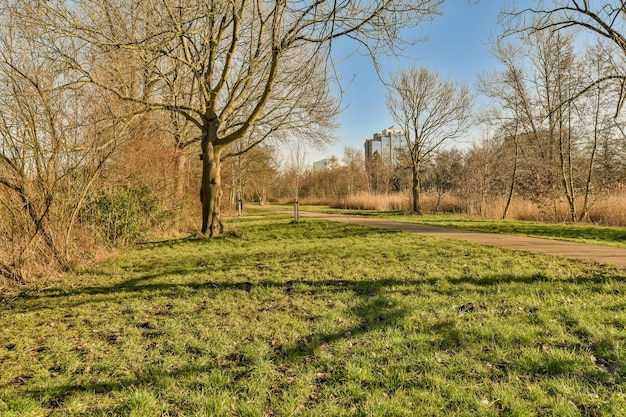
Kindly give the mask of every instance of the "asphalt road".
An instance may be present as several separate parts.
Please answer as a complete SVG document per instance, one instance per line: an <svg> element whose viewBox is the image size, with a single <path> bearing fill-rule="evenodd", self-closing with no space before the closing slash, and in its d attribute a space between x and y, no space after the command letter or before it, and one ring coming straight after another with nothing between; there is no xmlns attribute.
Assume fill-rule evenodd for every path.
<svg viewBox="0 0 626 417"><path fill-rule="evenodd" d="M626 270L626 248L621 248L549 239L468 231L419 224L403 223L360 216L339 215L299 211L299 216L361 225L389 230L411 233L417 233L441 238L456 239L474 242L487 245L543 254L594 261L603 264L614 264ZM294 211L279 208L264 206L263 209L288 214Z"/></svg>

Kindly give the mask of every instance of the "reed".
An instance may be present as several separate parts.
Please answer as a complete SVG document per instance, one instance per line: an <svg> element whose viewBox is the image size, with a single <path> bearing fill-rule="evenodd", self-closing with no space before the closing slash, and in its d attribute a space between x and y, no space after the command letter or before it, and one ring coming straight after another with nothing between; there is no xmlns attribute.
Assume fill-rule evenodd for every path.
<svg viewBox="0 0 626 417"><path fill-rule="evenodd" d="M611 195L597 202L590 211L589 217L589 221L600 224L626 227L626 195L621 193Z"/></svg>
<svg viewBox="0 0 626 417"><path fill-rule="evenodd" d="M487 219L502 219L506 203L506 198L495 196L486 198L482 201L464 198L451 194L445 194L439 197L434 193L423 193L422 198L422 206L425 213L460 213L475 217ZM334 208L360 210L395 211L410 212L411 202L409 195L405 193L379 194L367 192L362 192L351 196L330 200L324 200L306 201L305 204L327 205ZM506 219L548 222L570 222L568 203L564 200L555 200L547 204L541 205L521 197L515 197L507 212ZM626 195L618 193L597 198L584 222L609 226L626 226ZM579 213L583 203L581 198L576 201Z"/></svg>

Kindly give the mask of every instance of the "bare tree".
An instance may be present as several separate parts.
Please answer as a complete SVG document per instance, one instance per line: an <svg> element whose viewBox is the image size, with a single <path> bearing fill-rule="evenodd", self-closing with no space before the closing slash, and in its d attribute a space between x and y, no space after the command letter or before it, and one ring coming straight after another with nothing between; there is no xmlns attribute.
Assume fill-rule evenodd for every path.
<svg viewBox="0 0 626 417"><path fill-rule="evenodd" d="M608 123L616 114L608 115L606 103L616 101L617 92L607 89L605 85L593 83L614 66L610 55L606 53L606 46L599 43L581 59L577 57L573 36L571 32L530 30L522 33L516 49L511 44L497 43L494 53L506 69L481 78L481 89L499 104L502 128L507 138L505 145L514 150L515 160L513 181L510 189L518 189L541 207L547 208L553 204L554 216L558 217L556 201L563 198L568 206L567 220L574 222L586 217L593 201L592 190L601 191L594 183L594 168L601 136L611 136L610 130L618 123L617 119Z"/></svg>
<svg viewBox="0 0 626 417"><path fill-rule="evenodd" d="M42 272L50 267L71 268L73 251L77 245L73 231L79 211L89 191L121 137L127 134L129 125L119 113L121 109L109 106L107 98L88 86L77 84L72 72L59 57L38 47L45 37L60 43L64 41L21 18L14 4L4 1L0 3L0 169L0 274L22 283L34 272Z"/></svg>
<svg viewBox="0 0 626 417"><path fill-rule="evenodd" d="M525 163L524 172L518 172L519 164L515 164L512 179L523 173L525 191L539 203L547 202L554 203L559 196L567 200L571 221L576 217L576 193L573 155L576 149L574 132L576 119L570 99L577 84L579 75L574 53L572 37L566 34L534 32L522 39L517 48L499 43L495 47L495 54L506 70L481 78L481 89L500 104L502 123L501 127L508 139L508 144L513 148L516 161ZM511 190L515 190L515 183L511 182ZM519 158L521 151L524 155L523 159Z"/></svg>
<svg viewBox="0 0 626 417"><path fill-rule="evenodd" d="M229 159L228 163L223 164L224 169L223 173L226 184L231 183L227 188L230 204L234 206L239 201L257 201L262 204L265 202L268 191L271 187L274 179L277 174L277 162L275 158L276 151L268 143L264 143L249 151L238 155ZM231 147L237 147L233 151L235 152L246 143L242 140L232 144Z"/></svg>
<svg viewBox="0 0 626 417"><path fill-rule="evenodd" d="M347 147L344 150L343 161L345 165L345 171L344 180L346 181L345 192L345 196L352 196L361 191L366 191L367 187L367 176L365 168L365 162L363 152L357 148Z"/></svg>
<svg viewBox="0 0 626 417"><path fill-rule="evenodd" d="M444 194L453 190L460 180L462 176L463 160L463 154L458 148L453 148L448 150L444 149L436 153L432 161L432 167L430 171L431 179L431 185L434 189L436 193L435 211L439 212L441 208L441 201Z"/></svg>
<svg viewBox="0 0 626 417"><path fill-rule="evenodd" d="M333 40L344 36L361 43L373 57L382 52L393 52L403 40L401 35L436 12L441 0L365 0L347 1L311 0L307 1L191 0L80 0L66 3L61 1L40 4L37 11L42 21L50 21L53 29L73 40L72 46L86 45L84 56L70 61L84 79L115 94L119 99L136 102L148 110L175 112L194 126L196 140L200 143L202 158L202 232L214 237L223 231L219 207L222 193L220 167L227 146L240 138L249 137L249 150L284 128L321 138L337 110L328 87L328 61ZM127 66L99 67L100 58L113 53L126 57ZM109 84L108 77L125 73L130 84L122 88ZM131 80L143 79L142 89L132 88Z"/></svg>
<svg viewBox="0 0 626 417"><path fill-rule="evenodd" d="M549 31L547 32L581 30L587 33L597 35L600 41L606 44L611 44L616 48L607 48L607 50L617 51L620 55L616 57L622 64L607 66L604 72L580 87L574 96L569 99L573 100L596 86L603 86L612 85L617 88L616 115L620 112L626 98L626 74L623 63L626 58L626 3L622 0L591 1L587 0L556 0L551 2L552 6L545 6L543 0L535 7L505 12L503 16L510 26L506 34L517 33L528 31L532 32ZM612 61L607 55L607 63Z"/></svg>
<svg viewBox="0 0 626 417"><path fill-rule="evenodd" d="M494 46L494 56L505 66L503 70L482 74L479 78L478 87L481 92L492 99L496 107L489 112L486 112L485 119L490 123L496 125L496 135L502 135L501 149L504 153L500 157L509 160L507 165L510 170L510 175L508 179L506 200L502 218L506 218L510 209L516 189L520 164L520 137L524 132L523 127L527 126L531 127L535 125L524 121L532 120L529 92L525 84L523 66L519 59L525 55L508 44L498 43Z"/></svg>
<svg viewBox="0 0 626 417"><path fill-rule="evenodd" d="M288 169L293 175L293 187L294 203L297 207L299 203L299 196L301 184L300 182L304 171L307 157L307 151L305 143L303 141L295 139L289 146Z"/></svg>
<svg viewBox="0 0 626 417"><path fill-rule="evenodd" d="M484 216L488 201L495 193L502 168L498 156L499 147L490 142L487 138L480 144L475 144L464 154L463 172L457 179L458 187L458 191L465 201L470 214Z"/></svg>
<svg viewBox="0 0 626 417"><path fill-rule="evenodd" d="M578 215L578 220L585 220L596 201L617 184L618 178L613 175L607 176L602 174L602 170L614 171L619 164L619 158L615 158L615 153L619 153L619 131L624 125L624 119L622 115L615 116L613 103L617 101L617 91L608 90L601 85L596 85L587 89L586 93L579 97L573 106L581 122L578 134L582 139L580 144L582 159L580 163L580 185L582 197L582 203ZM599 79L606 72L607 62L606 49L599 44L588 49L581 63L581 71L587 80Z"/></svg>
<svg viewBox="0 0 626 417"><path fill-rule="evenodd" d="M422 165L439 149L446 143L461 136L470 128L472 100L469 90L466 86L458 86L450 80L440 80L437 73L424 68L411 67L392 76L387 98L387 104L390 111L395 120L404 130L410 156L410 162L412 170L412 209L414 213L421 214L422 210L420 202Z"/></svg>

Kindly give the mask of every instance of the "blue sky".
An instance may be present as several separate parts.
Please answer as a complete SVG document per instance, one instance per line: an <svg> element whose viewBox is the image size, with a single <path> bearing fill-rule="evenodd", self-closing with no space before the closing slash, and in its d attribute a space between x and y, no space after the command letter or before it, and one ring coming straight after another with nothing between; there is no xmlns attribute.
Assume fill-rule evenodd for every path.
<svg viewBox="0 0 626 417"><path fill-rule="evenodd" d="M496 20L503 5L510 5L512 1L494 0L447 0L443 9L443 14L435 17L433 23L424 23L420 28L421 34L429 38L404 52L405 58L389 61L384 68L384 72L405 68L413 64L438 71L440 76L464 83L473 88L479 73L497 68L497 63L491 55L490 39L501 30ZM353 147L362 150L364 141L375 133L392 126L394 122L387 109L385 101L385 87L378 78L368 58L355 54L340 62L338 67L344 89L342 104L344 111L338 118L337 139L336 143L321 151L310 149L308 153L310 162L332 156L342 158L345 147ZM471 143L477 135L475 131L464 142ZM334 54L338 61L343 49L338 47Z"/></svg>

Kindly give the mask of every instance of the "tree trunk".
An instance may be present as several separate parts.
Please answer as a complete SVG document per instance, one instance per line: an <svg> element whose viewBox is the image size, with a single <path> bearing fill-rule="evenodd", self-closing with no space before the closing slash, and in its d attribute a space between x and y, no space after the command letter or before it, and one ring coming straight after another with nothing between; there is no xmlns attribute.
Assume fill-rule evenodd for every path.
<svg viewBox="0 0 626 417"><path fill-rule="evenodd" d="M422 215L422 210L420 198L421 188L421 180L419 174L419 165L413 165L412 193L413 199L413 213L418 215Z"/></svg>
<svg viewBox="0 0 626 417"><path fill-rule="evenodd" d="M220 207L222 194L221 183L221 160L220 162L222 148L216 146L206 138L202 140L202 156L203 160L202 179L202 184L200 192L200 196L202 205L202 234L206 234L208 229L210 238L220 235L223 231L223 226L221 219Z"/></svg>
<svg viewBox="0 0 626 417"><path fill-rule="evenodd" d="M503 220L507 218L508 212L510 208L515 190L515 185L517 180L517 176L519 153L519 143L517 137L517 129L514 135L515 150L513 168L510 184L509 184L507 197L502 217Z"/></svg>
<svg viewBox="0 0 626 417"><path fill-rule="evenodd" d="M184 194L185 176L186 178L185 172L186 158L183 149L178 148L180 149L176 149L175 158L175 169L176 171L174 175L174 194L179 202L183 198Z"/></svg>
<svg viewBox="0 0 626 417"><path fill-rule="evenodd" d="M569 221L576 222L577 218L577 213L575 201L575 192L574 188L571 158L571 141L565 145L561 134L559 134L560 160L561 181L563 186L563 192L568 203L569 213Z"/></svg>
<svg viewBox="0 0 626 417"><path fill-rule="evenodd" d="M437 187L437 198L436 203L435 212L439 213L440 209L441 200L444 192L443 187Z"/></svg>
<svg viewBox="0 0 626 417"><path fill-rule="evenodd" d="M593 172L595 163L597 147L597 140L595 136L590 157L588 166L584 189L584 196L583 205L580 213L578 219L581 222L587 219L590 209L590 197L591 189L593 178Z"/></svg>

